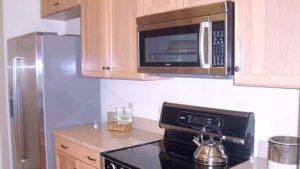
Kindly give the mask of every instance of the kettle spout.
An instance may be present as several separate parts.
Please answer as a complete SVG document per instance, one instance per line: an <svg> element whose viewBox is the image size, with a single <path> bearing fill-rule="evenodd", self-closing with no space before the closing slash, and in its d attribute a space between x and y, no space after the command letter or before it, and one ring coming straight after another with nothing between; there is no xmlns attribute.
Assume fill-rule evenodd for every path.
<svg viewBox="0 0 300 169"><path fill-rule="evenodd" d="M198 147L202 145L201 144L199 140L199 137L194 137L193 141Z"/></svg>

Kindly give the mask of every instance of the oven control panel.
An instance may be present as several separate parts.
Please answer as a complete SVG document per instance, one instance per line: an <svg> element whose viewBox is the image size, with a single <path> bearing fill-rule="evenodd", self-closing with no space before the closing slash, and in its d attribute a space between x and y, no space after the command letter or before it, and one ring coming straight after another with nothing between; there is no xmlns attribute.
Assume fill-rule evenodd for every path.
<svg viewBox="0 0 300 169"><path fill-rule="evenodd" d="M104 169L132 169L128 167L126 167L118 163L113 161L106 158L104 160Z"/></svg>
<svg viewBox="0 0 300 169"><path fill-rule="evenodd" d="M222 117L218 116L216 116L205 114L198 114L191 112L185 111L183 111L179 113L177 119L179 124L181 125L185 125L190 126L193 128L200 128L206 125L211 124L216 126L220 128L222 128L224 122Z"/></svg>
<svg viewBox="0 0 300 169"><path fill-rule="evenodd" d="M252 137L254 132L253 126L254 122L254 114L251 112L234 111L230 110L210 108L204 107L185 105L173 103L164 102L161 115L159 124L161 128L178 130L179 129L188 130L192 132L196 133L206 125L211 124L217 126L221 131L224 136L231 137L239 138L245 140L249 137Z"/></svg>

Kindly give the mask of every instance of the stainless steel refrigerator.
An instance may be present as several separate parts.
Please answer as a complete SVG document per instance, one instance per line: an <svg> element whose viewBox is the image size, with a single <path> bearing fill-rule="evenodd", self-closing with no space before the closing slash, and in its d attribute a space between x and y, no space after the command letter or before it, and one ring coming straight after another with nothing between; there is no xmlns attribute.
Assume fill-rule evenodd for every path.
<svg viewBox="0 0 300 169"><path fill-rule="evenodd" d="M13 38L8 40L8 62L9 84L10 95L9 99L10 103L10 121L12 145L13 169L55 169L55 154L54 137L52 132L54 128L90 123L96 120L100 121L100 80L87 78L80 76L80 36L59 36L55 34L47 33L40 33L36 32Z"/></svg>

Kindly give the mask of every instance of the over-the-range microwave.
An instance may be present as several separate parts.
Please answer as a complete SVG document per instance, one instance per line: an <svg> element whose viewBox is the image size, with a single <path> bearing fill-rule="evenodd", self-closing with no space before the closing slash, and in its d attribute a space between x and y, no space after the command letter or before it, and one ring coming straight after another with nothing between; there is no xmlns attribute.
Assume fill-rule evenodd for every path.
<svg viewBox="0 0 300 169"><path fill-rule="evenodd" d="M178 74L201 75L219 75L227 77L233 75L234 59L234 2L230 1L212 4L156 14L141 17L137 18L138 48L138 72L143 73Z"/></svg>

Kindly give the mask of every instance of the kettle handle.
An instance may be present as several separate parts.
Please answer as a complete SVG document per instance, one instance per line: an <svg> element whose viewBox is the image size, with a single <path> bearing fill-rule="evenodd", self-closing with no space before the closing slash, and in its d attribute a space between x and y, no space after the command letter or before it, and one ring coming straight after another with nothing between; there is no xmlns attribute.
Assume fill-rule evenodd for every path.
<svg viewBox="0 0 300 169"><path fill-rule="evenodd" d="M201 142L204 142L203 133L207 131L207 129L214 129L209 131L216 131L217 133L218 138L220 139L219 142L220 144L222 141L222 135L221 131L216 125L208 124L203 127L202 128L200 134ZM211 139L216 138L212 135L209 135L210 140Z"/></svg>

